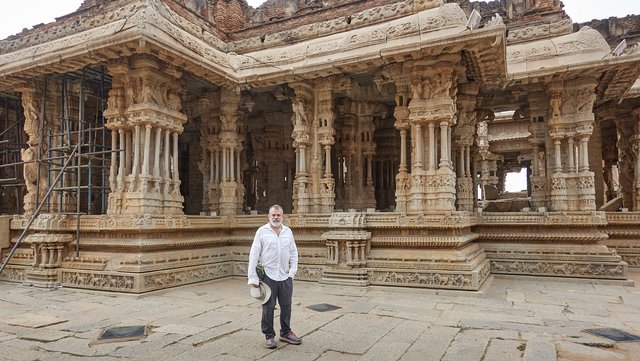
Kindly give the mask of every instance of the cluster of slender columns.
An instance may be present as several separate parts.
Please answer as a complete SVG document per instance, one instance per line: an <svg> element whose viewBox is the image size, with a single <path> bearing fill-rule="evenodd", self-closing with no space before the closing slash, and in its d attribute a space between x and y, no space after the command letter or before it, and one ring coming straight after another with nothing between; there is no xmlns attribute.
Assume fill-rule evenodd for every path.
<svg viewBox="0 0 640 361"><path fill-rule="evenodd" d="M172 193L179 182L178 155L178 131L155 126L151 124L142 125L136 125L132 128L121 128L112 132L112 149L111 176L112 192L122 191L139 192Z"/></svg>
<svg viewBox="0 0 640 361"><path fill-rule="evenodd" d="M104 114L108 120L107 127L112 133L112 157L110 176L109 214L181 214L183 198L180 194L178 139L183 130L182 124L186 121L186 116L179 111L181 107L177 95L181 89L178 79L180 73L151 57L134 57L129 62L113 64L108 68L113 75L112 89L109 94L109 105Z"/></svg>

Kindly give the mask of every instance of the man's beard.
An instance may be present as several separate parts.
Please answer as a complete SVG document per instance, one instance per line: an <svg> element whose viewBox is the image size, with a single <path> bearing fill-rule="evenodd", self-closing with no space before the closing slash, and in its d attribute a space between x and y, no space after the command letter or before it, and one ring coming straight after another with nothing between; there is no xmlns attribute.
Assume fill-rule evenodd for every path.
<svg viewBox="0 0 640 361"><path fill-rule="evenodd" d="M277 220L270 220L269 222L272 227L279 228L281 225L282 224L281 221Z"/></svg>

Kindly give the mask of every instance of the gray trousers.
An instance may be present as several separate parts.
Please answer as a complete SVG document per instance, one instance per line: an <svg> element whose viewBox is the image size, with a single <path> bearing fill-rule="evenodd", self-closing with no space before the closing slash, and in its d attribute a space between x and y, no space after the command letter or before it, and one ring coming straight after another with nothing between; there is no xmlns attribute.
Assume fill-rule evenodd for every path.
<svg viewBox="0 0 640 361"><path fill-rule="evenodd" d="M273 325L274 317L274 312L276 304L276 297L281 310L280 315L280 335L283 336L288 334L291 330L290 324L293 288L293 281L291 277L283 281L274 281L265 275L263 282L267 284L270 287L272 292L269 301L262 305L262 310L261 329L266 338L267 339L276 337Z"/></svg>

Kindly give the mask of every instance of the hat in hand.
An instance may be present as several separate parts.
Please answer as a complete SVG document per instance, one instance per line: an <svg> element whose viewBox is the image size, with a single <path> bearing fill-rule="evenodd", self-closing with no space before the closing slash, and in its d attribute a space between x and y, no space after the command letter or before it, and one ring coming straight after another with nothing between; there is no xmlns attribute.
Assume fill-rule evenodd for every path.
<svg viewBox="0 0 640 361"><path fill-rule="evenodd" d="M263 304L265 304L270 299L271 295L271 291L270 287L266 284L260 280L259 287L255 287L251 284L250 290L251 296Z"/></svg>

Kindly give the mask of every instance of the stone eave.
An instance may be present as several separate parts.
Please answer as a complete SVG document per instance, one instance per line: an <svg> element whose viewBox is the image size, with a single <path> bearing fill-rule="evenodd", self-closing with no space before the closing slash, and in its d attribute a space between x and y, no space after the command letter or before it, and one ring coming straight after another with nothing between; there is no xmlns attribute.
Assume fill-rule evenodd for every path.
<svg viewBox="0 0 640 361"><path fill-rule="evenodd" d="M130 55L151 52L151 46L159 57L169 61L182 60L182 64L177 64L201 76L205 74L205 79L219 81L226 78L235 81L233 70L229 56L203 40L192 35L180 27L170 22L158 14L158 9L152 6L146 6L127 19L121 19L92 29L0 55L0 90L10 89L28 79L51 73L63 73L80 69L84 66L106 62Z"/></svg>
<svg viewBox="0 0 640 361"><path fill-rule="evenodd" d="M5 90L10 89L27 79L34 78L51 73L63 73L76 70L90 64L98 63L105 59L98 59L93 55L103 49L105 53L105 58L112 56L116 57L132 54L133 50L125 44L138 41L134 35L135 31L130 28L122 31L116 31L123 26L126 20L120 20L100 27L47 42L20 49L10 53L0 55L0 89ZM108 36L96 36L98 32L108 33Z"/></svg>
<svg viewBox="0 0 640 361"><path fill-rule="evenodd" d="M316 78L347 72L357 72L374 69L384 64L466 51L473 64L472 68L480 83L489 87L497 87L506 80L505 42L505 26L501 25L471 31L464 26L466 18L461 8L455 4L448 4L442 7L428 10L385 23L373 25L277 48L266 49L239 55L237 74L241 80L255 86L268 86L284 82ZM434 27L433 22L440 23Z"/></svg>
<svg viewBox="0 0 640 361"><path fill-rule="evenodd" d="M389 21L398 18L409 15L417 11L440 7L444 4L442 0L423 2L419 5L412 0L403 1L366 1L372 3L383 3L374 7L369 7L354 13L353 6L364 1L349 1L339 2L330 8L322 8L297 16L275 19L268 22L249 26L239 30L231 32L229 35L233 40L228 43L230 51L241 53L263 50L279 46L284 46L302 41L334 34ZM318 22L310 23L304 19L319 16ZM291 22L302 24L291 28L286 25ZM285 29L275 32L271 31L273 27Z"/></svg>
<svg viewBox="0 0 640 361"><path fill-rule="evenodd" d="M636 79L634 83L625 94L624 96L625 100L627 98L633 98L640 97L640 77Z"/></svg>
<svg viewBox="0 0 640 361"><path fill-rule="evenodd" d="M470 31L463 26L466 18L461 8L454 3L391 21L286 46L243 55L221 52L214 44L194 35L160 14L161 10L153 6L140 7L134 16L116 21L85 31L0 55L0 90L13 89L28 79L52 73L63 73L80 69L84 66L109 62L133 54L150 53L215 84L228 83L267 86L345 72L373 69L383 64L444 54L468 52L477 81L486 86L496 87L506 80L505 43L505 27L501 25ZM270 58L274 54L281 56L275 61ZM322 49L327 43L330 49Z"/></svg>
<svg viewBox="0 0 640 361"><path fill-rule="evenodd" d="M606 100L623 96L629 89L640 74L640 52L625 53L620 56L613 56L608 44L599 32L588 27L584 27L576 33L528 43L507 46L507 64L509 79L512 84L523 84L542 83L552 80L570 79L587 76L600 79L598 91L601 100Z"/></svg>

